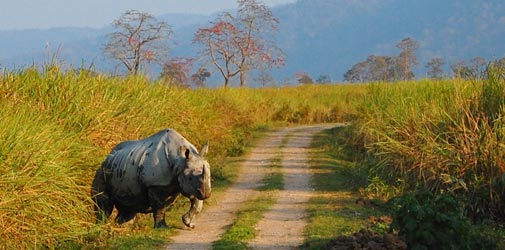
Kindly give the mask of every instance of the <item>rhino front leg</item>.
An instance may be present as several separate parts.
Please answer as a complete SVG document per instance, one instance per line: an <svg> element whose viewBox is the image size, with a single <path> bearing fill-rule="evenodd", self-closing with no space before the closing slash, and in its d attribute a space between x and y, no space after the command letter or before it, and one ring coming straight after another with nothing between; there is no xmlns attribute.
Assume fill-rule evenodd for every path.
<svg viewBox="0 0 505 250"><path fill-rule="evenodd" d="M148 190L149 201L153 211L154 224L154 228L166 228L169 226L166 224L165 217L166 209L174 203L179 194L178 192L174 192L172 189L168 189L165 187L155 187Z"/></svg>
<svg viewBox="0 0 505 250"><path fill-rule="evenodd" d="M118 214L115 220L117 224L122 224L127 222L131 220L136 217L136 212L126 211L119 210L118 213Z"/></svg>
<svg viewBox="0 0 505 250"><path fill-rule="evenodd" d="M193 223L193 221L196 216L196 215L200 213L203 207L203 200L200 200L196 198L190 198L191 205L189 211L185 214L182 217L183 223L187 226L191 228L193 228L195 227L195 223Z"/></svg>

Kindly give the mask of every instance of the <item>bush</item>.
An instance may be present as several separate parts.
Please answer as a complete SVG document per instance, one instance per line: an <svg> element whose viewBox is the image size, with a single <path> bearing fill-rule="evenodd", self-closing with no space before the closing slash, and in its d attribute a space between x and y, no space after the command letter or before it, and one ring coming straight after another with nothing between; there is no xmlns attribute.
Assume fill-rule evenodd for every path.
<svg viewBox="0 0 505 250"><path fill-rule="evenodd" d="M496 249L496 244L490 240L485 238L477 233L470 222L463 214L463 209L460 203L452 196L446 193L435 197L430 191L421 191L415 194L407 194L393 200L395 207L391 228L399 231L399 235L405 238L409 248L414 250L435 249Z"/></svg>

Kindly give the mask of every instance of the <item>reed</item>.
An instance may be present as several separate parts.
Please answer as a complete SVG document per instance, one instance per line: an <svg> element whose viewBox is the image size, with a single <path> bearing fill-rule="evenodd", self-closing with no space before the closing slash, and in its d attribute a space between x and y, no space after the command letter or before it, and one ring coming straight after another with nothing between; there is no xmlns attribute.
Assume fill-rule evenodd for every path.
<svg viewBox="0 0 505 250"><path fill-rule="evenodd" d="M451 192L457 195L465 202L467 214L475 219L490 218L502 218L505 214L503 193L505 181L504 145L505 141L503 126L504 114L505 81L502 74L491 69L489 77L483 81L446 80L440 81L420 81L413 83L400 83L396 84L384 83L370 85L366 96L359 108L358 118L355 123L354 143L358 144L368 152L370 167L370 177L378 177L388 184L405 191L425 188L437 193Z"/></svg>

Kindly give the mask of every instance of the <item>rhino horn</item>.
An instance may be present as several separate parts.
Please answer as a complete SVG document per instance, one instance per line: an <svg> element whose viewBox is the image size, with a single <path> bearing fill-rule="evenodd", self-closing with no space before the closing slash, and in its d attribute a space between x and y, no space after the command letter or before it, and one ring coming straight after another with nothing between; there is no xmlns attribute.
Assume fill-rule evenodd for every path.
<svg viewBox="0 0 505 250"><path fill-rule="evenodd" d="M200 190L201 191L203 196L206 198L210 197L211 193L211 183L210 172L208 168L208 166L204 166L203 171L202 169L203 181L202 186Z"/></svg>
<svg viewBox="0 0 505 250"><path fill-rule="evenodd" d="M205 155L206 153L207 155L209 144L209 142L206 142L200 151L200 156L204 157Z"/></svg>

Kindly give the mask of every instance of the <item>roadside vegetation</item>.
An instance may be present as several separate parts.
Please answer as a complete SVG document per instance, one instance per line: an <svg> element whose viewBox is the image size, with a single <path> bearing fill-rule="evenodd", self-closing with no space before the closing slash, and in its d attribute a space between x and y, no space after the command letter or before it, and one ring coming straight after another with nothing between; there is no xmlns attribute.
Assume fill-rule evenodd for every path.
<svg viewBox="0 0 505 250"><path fill-rule="evenodd" d="M328 157L327 164L319 164L321 181L315 180L315 188L321 191L333 191L335 196L322 195L316 197L310 210L316 224L310 226L307 247L318 246L328 239L341 234L349 234L364 226L362 219L378 212L367 207L359 207L349 189L368 199L386 200L405 194L412 194L414 198L403 197L395 208L417 204L411 199L424 198L416 194L427 190L437 199L442 195L450 195L461 208L461 213L484 228L478 232L485 232L501 244L505 234L499 225L504 219L505 157L504 107L505 101L505 78L503 69L491 67L485 80L424 80L408 82L332 85L305 84L296 87L191 89L166 86L165 82L151 81L140 76L116 77L95 74L86 70L62 70L56 65L49 65L42 69L30 68L13 72L5 71L0 77L0 219L1 248L31 248L140 249L160 247L175 230L153 230L150 215L140 216L135 223L119 227L111 223L96 226L89 194L91 181L97 168L113 146L124 140L141 138L167 127L175 128L198 147L205 141L211 141L209 160L213 169L213 185L219 191L233 180L235 164L226 164L226 159L242 155L254 134L270 127L327 122L351 122L342 134L329 136L343 141L328 148L331 154L341 154L343 158ZM180 199L168 214L167 222L175 228L181 227L180 216L187 207L186 199ZM327 220L324 216L336 214L342 217ZM335 202L340 199L347 199L341 205ZM399 220L413 215L405 213ZM401 224L396 224L398 231L402 232ZM394 216L401 216L401 210Z"/></svg>
<svg viewBox="0 0 505 250"><path fill-rule="evenodd" d="M505 191L505 139L504 135L505 107L505 70L497 64L489 64L484 80L425 80L410 82L369 84L363 100L358 106L356 116L351 127L352 131L348 141L352 146L363 154L360 163L365 169L368 181L362 192L365 196L388 200L393 220L392 229L397 230L412 249L431 249L436 246L442 249L492 249L504 247L504 234L502 226L505 216L504 197Z"/></svg>
<svg viewBox="0 0 505 250"><path fill-rule="evenodd" d="M449 193L464 201L466 214L475 221L504 218L505 164L505 129L505 79L504 71L491 67L488 72L488 78L483 81L465 81L455 80L433 81L421 81L414 83L390 84L372 84L368 86L368 93L358 108L357 118L355 121L353 143L367 152L367 162L370 166L370 177L376 177L375 182L384 184L384 195L400 194L405 191L426 189L438 194Z"/></svg>
<svg viewBox="0 0 505 250"><path fill-rule="evenodd" d="M314 196L310 199L308 208L309 218L309 226L305 229L306 241L302 249L326 249L331 240L343 235L349 235L371 225L366 220L371 216L381 217L381 211L368 204L359 204L355 202L362 197L358 191L359 187L366 186L366 174L358 163L360 156L345 139L349 136L350 127L337 127L330 130L325 131L315 137L312 145L313 151L311 157L310 165L314 172L311 183L314 189Z"/></svg>

